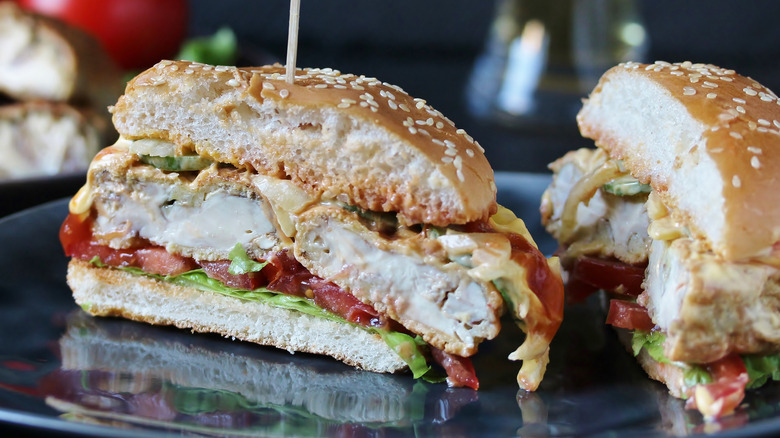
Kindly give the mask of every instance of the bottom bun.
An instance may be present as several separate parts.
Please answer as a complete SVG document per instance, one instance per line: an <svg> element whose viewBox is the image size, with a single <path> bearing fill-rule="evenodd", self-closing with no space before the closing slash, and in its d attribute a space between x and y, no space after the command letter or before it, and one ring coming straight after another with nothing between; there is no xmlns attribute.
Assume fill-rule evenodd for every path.
<svg viewBox="0 0 780 438"><path fill-rule="evenodd" d="M666 385L671 395L678 398L685 398L684 370L676 365L661 363L652 358L646 350L642 349L636 357L637 360L649 377ZM622 329L616 329L617 334L620 341L632 355L632 335L630 331Z"/></svg>
<svg viewBox="0 0 780 438"><path fill-rule="evenodd" d="M394 372L407 368L406 364L378 335L351 324L332 321L292 310L275 307L261 302L247 301L213 292L202 291L115 269L98 267L84 261L73 259L68 266L67 280L77 304L95 316L117 316L158 325L171 325L199 332L208 332L287 350L328 355L350 365L374 372Z"/></svg>

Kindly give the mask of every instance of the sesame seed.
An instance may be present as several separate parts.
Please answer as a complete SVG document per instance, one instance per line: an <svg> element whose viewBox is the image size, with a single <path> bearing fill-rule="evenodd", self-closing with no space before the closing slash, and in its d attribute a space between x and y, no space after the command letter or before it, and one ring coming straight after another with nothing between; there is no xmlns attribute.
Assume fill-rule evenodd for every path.
<svg viewBox="0 0 780 438"><path fill-rule="evenodd" d="M480 145L478 141L475 141L474 143L482 154L483 153L485 152L485 149Z"/></svg>
<svg viewBox="0 0 780 438"><path fill-rule="evenodd" d="M462 160L461 156L456 156L453 162L454 166L458 169L461 169L462 167Z"/></svg>
<svg viewBox="0 0 780 438"><path fill-rule="evenodd" d="M163 60L158 64L161 65L163 67L168 66L174 63L170 60ZM158 66L158 70L160 68L162 68Z"/></svg>
<svg viewBox="0 0 780 438"><path fill-rule="evenodd" d="M388 91L386 93L389 98L389 99L394 100L396 99L395 95L392 92Z"/></svg>
<svg viewBox="0 0 780 438"><path fill-rule="evenodd" d="M406 112L410 112L410 110L407 105L402 103L397 106L402 110Z"/></svg>
<svg viewBox="0 0 780 438"><path fill-rule="evenodd" d="M706 81L704 81L702 85L703 88L717 88L718 86L717 84L712 82Z"/></svg>
<svg viewBox="0 0 780 438"><path fill-rule="evenodd" d="M451 148L448 148L443 152L447 155L455 157L458 153L457 150Z"/></svg>
<svg viewBox="0 0 780 438"><path fill-rule="evenodd" d="M336 106L339 108L345 109L350 107L351 105L351 104L343 102L341 103L340 103Z"/></svg>
<svg viewBox="0 0 780 438"><path fill-rule="evenodd" d="M171 71L178 71L179 68L178 65L172 65L170 68Z"/></svg>
<svg viewBox="0 0 780 438"><path fill-rule="evenodd" d="M748 87L742 90L748 95L751 96L755 96L758 94L757 91L752 88Z"/></svg>
<svg viewBox="0 0 780 438"><path fill-rule="evenodd" d="M457 146L451 140L445 139L444 142L445 146L449 148L454 148Z"/></svg>
<svg viewBox="0 0 780 438"><path fill-rule="evenodd" d="M262 85L263 89L271 90L275 90L275 86L272 83L268 82L264 82Z"/></svg>
<svg viewBox="0 0 780 438"><path fill-rule="evenodd" d="M353 89L361 91L365 90L365 88L363 86L359 85L353 83L351 86Z"/></svg>
<svg viewBox="0 0 780 438"><path fill-rule="evenodd" d="M188 68L184 70L184 73L187 74L193 74L194 72L195 71L191 68Z"/></svg>
<svg viewBox="0 0 780 438"><path fill-rule="evenodd" d="M685 74L681 71L671 71L670 73L673 75L678 76L682 76Z"/></svg>
<svg viewBox="0 0 780 438"><path fill-rule="evenodd" d="M761 119L759 119L757 120L758 124L765 126L770 126L770 122L768 120L759 118Z"/></svg>
<svg viewBox="0 0 780 438"><path fill-rule="evenodd" d="M773 123L775 127L780 128L780 122L776 121L778 120L773 120Z"/></svg>
<svg viewBox="0 0 780 438"><path fill-rule="evenodd" d="M694 95L696 94L696 90L694 88L690 87L684 87L683 90L683 95L689 96Z"/></svg>
<svg viewBox="0 0 780 438"><path fill-rule="evenodd" d="M741 181L738 175L734 175L732 179L732 184L735 188L739 188L741 185Z"/></svg>
<svg viewBox="0 0 780 438"><path fill-rule="evenodd" d="M417 129L415 127L411 126L409 126L408 129L411 134L415 134L417 133Z"/></svg>
<svg viewBox="0 0 780 438"><path fill-rule="evenodd" d="M441 158L441 161L445 163L446 164L452 163L454 160L455 159L449 156L445 156Z"/></svg>
<svg viewBox="0 0 780 438"><path fill-rule="evenodd" d="M709 99L713 99L717 97L717 94L715 93L709 93L705 96Z"/></svg>
<svg viewBox="0 0 780 438"><path fill-rule="evenodd" d="M728 133L730 134L729 135L734 138L739 140L743 139L742 135L736 132L732 131Z"/></svg>
<svg viewBox="0 0 780 438"><path fill-rule="evenodd" d="M375 106L371 106L369 107L372 112L378 112L378 110Z"/></svg>
<svg viewBox="0 0 780 438"><path fill-rule="evenodd" d="M475 155L474 151L472 149L468 148L467 150L466 148L466 152L469 157L474 157Z"/></svg>
<svg viewBox="0 0 780 438"><path fill-rule="evenodd" d="M398 108L398 106L394 101L390 100L388 102L388 106L393 110L397 110Z"/></svg>
<svg viewBox="0 0 780 438"><path fill-rule="evenodd" d="M240 85L239 81L234 78L231 79L227 81L227 85L233 87L237 87Z"/></svg>
<svg viewBox="0 0 780 438"><path fill-rule="evenodd" d="M742 113L740 114L745 114L746 112L744 108L740 105L739 104L736 108L737 112Z"/></svg>
<svg viewBox="0 0 780 438"><path fill-rule="evenodd" d="M754 154L759 155L762 153L762 149L759 148L754 146L748 146L747 149L750 152Z"/></svg>
<svg viewBox="0 0 780 438"><path fill-rule="evenodd" d="M430 126L433 126L434 125L434 121L433 118L429 118L426 120L426 124Z"/></svg>
<svg viewBox="0 0 780 438"><path fill-rule="evenodd" d="M426 121L424 120L416 120L415 123L419 125L426 125Z"/></svg>
<svg viewBox="0 0 780 438"><path fill-rule="evenodd" d="M444 127L444 123L440 121L438 123L437 121L435 125L437 129L442 129Z"/></svg>
<svg viewBox="0 0 780 438"><path fill-rule="evenodd" d="M228 68L229 67L220 65L221 66L217 66L213 69L217 72L224 72L228 70Z"/></svg>
<svg viewBox="0 0 780 438"><path fill-rule="evenodd" d="M428 131L422 128L418 128L418 132L422 134L430 137L431 135Z"/></svg>
<svg viewBox="0 0 780 438"><path fill-rule="evenodd" d="M359 105L362 107L368 107L368 103L365 101L361 101Z"/></svg>
<svg viewBox="0 0 780 438"><path fill-rule="evenodd" d="M335 86L334 84L334 88L339 89L344 89L348 88L344 85L340 84L336 84Z"/></svg>
<svg viewBox="0 0 780 438"><path fill-rule="evenodd" d="M725 76L719 76L719 79L723 81L730 82L734 81L733 80L732 78Z"/></svg>
<svg viewBox="0 0 780 438"><path fill-rule="evenodd" d="M464 182L465 180L464 176L461 169L457 169L456 174L458 178L461 182Z"/></svg>
<svg viewBox="0 0 780 438"><path fill-rule="evenodd" d="M751 166L756 169L759 169L760 167L760 162L758 158L759 157L753 156L750 161Z"/></svg>
<svg viewBox="0 0 780 438"><path fill-rule="evenodd" d="M736 98L731 99L735 102L740 104L744 104L747 102L743 99L739 98L734 97Z"/></svg>
<svg viewBox="0 0 780 438"><path fill-rule="evenodd" d="M288 97L289 95L289 90L285 89L283 89L279 91L280 98L281 96L283 99Z"/></svg>
<svg viewBox="0 0 780 438"><path fill-rule="evenodd" d="M435 138L431 140L433 141L432 142L436 144L441 146L445 146L445 143L441 140Z"/></svg>
<svg viewBox="0 0 780 438"><path fill-rule="evenodd" d="M352 99L346 98L342 98L341 101L342 103L355 104L358 102Z"/></svg>

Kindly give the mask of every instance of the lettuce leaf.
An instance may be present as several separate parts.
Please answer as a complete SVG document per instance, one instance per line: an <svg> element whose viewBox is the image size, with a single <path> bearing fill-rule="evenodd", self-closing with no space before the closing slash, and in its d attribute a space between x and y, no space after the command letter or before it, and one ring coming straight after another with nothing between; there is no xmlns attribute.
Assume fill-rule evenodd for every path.
<svg viewBox="0 0 780 438"><path fill-rule="evenodd" d="M635 330L632 335L632 347L633 353L636 357L640 352L643 347L652 358L658 362L667 364L670 363L669 359L665 357L663 349L663 344L665 340L665 335L659 331L649 331Z"/></svg>
<svg viewBox="0 0 780 438"><path fill-rule="evenodd" d="M749 380L746 389L757 388L765 384L769 379L780 380L780 353L771 355L743 355L742 359L748 372ZM633 355L638 355L642 348L645 348L652 358L660 363L673 364L664 354L663 347L665 336L662 332L648 332L637 330L633 332L632 343ZM704 366L693 364L680 364L684 369L685 386L689 387L703 383L710 383L714 380Z"/></svg>
<svg viewBox="0 0 780 438"><path fill-rule="evenodd" d="M233 275L239 275L254 272L258 272L266 266L268 262L263 262L261 263L254 260L249 257L241 244L237 243L229 253L228 258L231 262L228 272Z"/></svg>
<svg viewBox="0 0 780 438"><path fill-rule="evenodd" d="M213 292L244 300L262 302L277 307L295 311L337 322L354 325L364 330L380 335L386 344L406 362L415 378L423 377L429 381L441 381L430 373L431 369L422 351L428 346L420 336L414 337L407 334L354 324L316 305L306 298L274 292L264 288L260 288L253 290L244 290L230 287L219 281L208 276L203 269L197 269L176 275L163 275L151 274L134 267L118 267L116 268L137 275L141 275L202 291ZM238 245L231 252L232 260L231 267L236 259L248 258L242 247ZM100 267L106 267L96 256L89 262ZM243 266L238 269L247 268Z"/></svg>
<svg viewBox="0 0 780 438"><path fill-rule="evenodd" d="M746 367L749 377L748 389L756 388L761 386L766 383L769 378L776 381L780 379L780 354L775 354L771 355L749 355L741 356Z"/></svg>

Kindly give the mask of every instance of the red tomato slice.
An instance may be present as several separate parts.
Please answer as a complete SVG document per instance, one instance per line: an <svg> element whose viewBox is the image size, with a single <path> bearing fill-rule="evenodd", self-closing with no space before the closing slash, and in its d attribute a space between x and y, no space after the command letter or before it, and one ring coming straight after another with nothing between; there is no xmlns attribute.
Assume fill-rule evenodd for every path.
<svg viewBox="0 0 780 438"><path fill-rule="evenodd" d="M447 379L448 386L455 387L468 387L478 391L479 383L472 363L470 358L453 355L445 352L434 347L431 347L430 350L433 358L445 371L447 375Z"/></svg>
<svg viewBox="0 0 780 438"><path fill-rule="evenodd" d="M177 275L197 268L198 264L190 258L170 253L164 247L146 247L135 251L134 255L136 260L136 265L144 271L148 273L162 275Z"/></svg>
<svg viewBox="0 0 780 438"><path fill-rule="evenodd" d="M229 272L229 268L231 263L228 259L221 261L199 261L200 265L209 277L216 279L229 286L234 288L246 290L253 290L268 284L262 272L264 271L236 275Z"/></svg>
<svg viewBox="0 0 780 438"><path fill-rule="evenodd" d="M738 354L732 353L706 366L713 378L713 383L696 385L692 390L692 395L686 403L686 408L697 409L707 418L718 418L733 413L745 397L745 388L749 380L748 373L743 361Z"/></svg>
<svg viewBox="0 0 780 438"><path fill-rule="evenodd" d="M610 308L607 317L606 323L616 327L634 330L639 330L648 331L652 330L655 326L648 313L646 308L636 303L617 299L612 299L610 302Z"/></svg>
<svg viewBox="0 0 780 438"><path fill-rule="evenodd" d="M592 291L603 290L614 293L636 297L642 292L642 284L645 274L646 265L632 265L613 259L603 259L594 257L582 256L575 261L570 282L578 281L592 287ZM582 299L583 292L577 298Z"/></svg>

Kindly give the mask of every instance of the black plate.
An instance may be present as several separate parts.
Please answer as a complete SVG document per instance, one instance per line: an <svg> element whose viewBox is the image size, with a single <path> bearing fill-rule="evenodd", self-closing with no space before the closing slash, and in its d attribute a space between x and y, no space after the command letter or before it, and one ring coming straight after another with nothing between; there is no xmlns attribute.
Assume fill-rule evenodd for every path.
<svg viewBox="0 0 780 438"><path fill-rule="evenodd" d="M195 435L430 436L569 436L574 435L663 436L718 432L723 436L756 436L780 432L780 385L772 385L748 395L744 409L718 423L704 423L699 413L683 410L683 402L666 395L665 387L647 379L634 361L619 344L592 303L567 308L563 326L553 344L551 363L538 393L519 392L514 380L518 365L503 358L519 343L522 335L507 322L500 337L483 345L473 362L481 381L480 391L416 382L408 375L392 376L359 371L327 358L287 352L166 327L154 327L125 320L89 317L74 304L64 279L67 260L60 249L56 233L68 207L65 198L3 219L0 226L0 433L7 430L102 436L138 436L141 428L145 436ZM539 225L538 202L549 176L502 173L498 174L499 201L523 217L547 254L556 246Z"/></svg>

